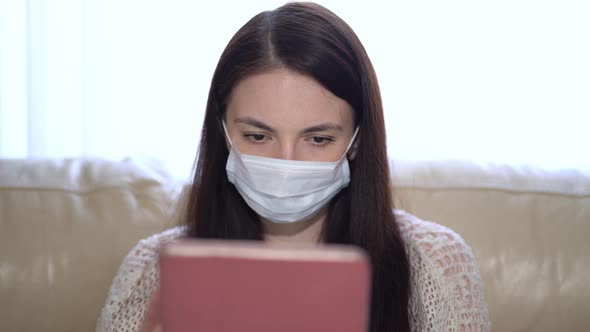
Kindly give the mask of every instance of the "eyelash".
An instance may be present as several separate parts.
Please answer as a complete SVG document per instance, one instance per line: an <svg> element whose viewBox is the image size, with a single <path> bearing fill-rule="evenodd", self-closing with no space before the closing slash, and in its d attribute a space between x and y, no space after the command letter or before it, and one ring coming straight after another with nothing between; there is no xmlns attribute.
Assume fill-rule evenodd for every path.
<svg viewBox="0 0 590 332"><path fill-rule="evenodd" d="M313 146L314 145L320 147L324 147L329 144L333 142L334 140L333 138L322 136L313 136L309 138L309 140ZM318 143L314 142L315 137L316 138L318 138L322 140L322 143Z"/></svg>
<svg viewBox="0 0 590 332"><path fill-rule="evenodd" d="M334 139L330 137L320 136L312 136L305 140L310 141L310 145L311 144L317 147L323 147L333 142L335 140ZM266 135L253 133L254 134L243 134L244 138L249 142L253 144L263 144L268 138ZM314 142L314 139L319 139L323 142L320 143ZM258 140L254 138L259 138L261 137L263 139L259 140Z"/></svg>
<svg viewBox="0 0 590 332"><path fill-rule="evenodd" d="M267 136L263 134L243 134L243 135L246 139L248 141L251 143L256 144L261 144L265 142L263 141L254 139L254 137L258 136L262 136L265 140L267 137Z"/></svg>

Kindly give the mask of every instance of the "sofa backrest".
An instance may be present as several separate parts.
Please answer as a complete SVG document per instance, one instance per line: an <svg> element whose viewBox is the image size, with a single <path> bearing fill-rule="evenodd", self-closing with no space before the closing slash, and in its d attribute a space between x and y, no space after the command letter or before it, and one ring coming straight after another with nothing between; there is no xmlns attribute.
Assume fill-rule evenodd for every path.
<svg viewBox="0 0 590 332"><path fill-rule="evenodd" d="M452 161L436 162L406 162L392 164L396 205L425 219L439 222L457 231L473 249L483 280L493 331L587 331L590 324L590 260L590 173L570 170L542 170L534 168Z"/></svg>
<svg viewBox="0 0 590 332"><path fill-rule="evenodd" d="M139 239L169 227L169 215L174 189L169 186L174 182L158 166L130 161L114 162L95 159L72 160L0 160L0 331L94 331L100 309L104 303L110 285L122 260Z"/></svg>
<svg viewBox="0 0 590 332"><path fill-rule="evenodd" d="M130 160L110 161L95 159L68 160L0 160L0 331L87 331L93 329L115 273L125 255L140 239L174 225L173 218L180 186L159 165ZM494 331L583 331L590 325L586 314L590 309L590 267L586 262L590 252L590 242L585 239L590 233L590 175L573 171L546 171L497 165L482 165L466 162L399 162L393 164L395 205L423 218L449 226L459 233L473 249L481 272Z"/></svg>

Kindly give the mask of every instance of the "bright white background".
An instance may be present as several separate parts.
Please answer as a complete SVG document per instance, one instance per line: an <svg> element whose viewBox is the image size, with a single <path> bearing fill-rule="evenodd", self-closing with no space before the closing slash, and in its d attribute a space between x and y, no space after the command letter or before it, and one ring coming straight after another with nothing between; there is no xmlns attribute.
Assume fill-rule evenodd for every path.
<svg viewBox="0 0 590 332"><path fill-rule="evenodd" d="M465 159L477 161L536 165L549 168L590 168L590 2L582 0L529 1L517 0L475 1L471 0L421 1L319 1L347 21L359 35L373 62L380 81L387 122L389 154L396 159ZM190 170L197 148L209 84L216 62L229 39L248 19L263 10L276 8L285 1L107 0L0 0L0 158L99 156L113 158L148 156L162 160L178 177L185 177Z"/></svg>

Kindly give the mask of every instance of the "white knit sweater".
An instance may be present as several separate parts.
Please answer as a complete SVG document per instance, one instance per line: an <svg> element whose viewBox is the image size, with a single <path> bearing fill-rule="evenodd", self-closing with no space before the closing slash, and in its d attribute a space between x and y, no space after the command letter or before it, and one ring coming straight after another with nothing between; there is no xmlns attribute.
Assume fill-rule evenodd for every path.
<svg viewBox="0 0 590 332"><path fill-rule="evenodd" d="M411 267L411 275L410 324L413 331L490 331L490 324L481 280L472 251L459 235L448 228L434 223L421 220L406 212L395 210L396 216L405 241ZM163 244L183 236L183 228L176 227L142 240L134 247L124 260L112 284L108 297L98 320L97 331L138 331L149 300L159 283L158 250Z"/></svg>

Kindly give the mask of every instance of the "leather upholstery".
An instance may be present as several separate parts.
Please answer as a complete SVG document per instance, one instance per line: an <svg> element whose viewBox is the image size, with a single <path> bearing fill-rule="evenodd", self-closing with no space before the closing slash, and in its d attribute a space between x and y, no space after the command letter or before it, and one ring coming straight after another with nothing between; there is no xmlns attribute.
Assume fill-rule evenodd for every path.
<svg viewBox="0 0 590 332"><path fill-rule="evenodd" d="M165 172L160 165L137 160L111 161L96 159L68 160L0 160L0 331L92 331L113 277L124 256L139 239L174 225L177 197L182 185ZM587 313L590 309L590 267L587 263L590 249L590 174L577 171L545 171L533 168L478 164L467 162L400 162L393 163L395 205L423 218L449 226L462 235L474 251L481 272L494 331L585 331L590 323Z"/></svg>
<svg viewBox="0 0 590 332"><path fill-rule="evenodd" d="M590 267L588 259L590 253L590 174L573 171L544 171L528 167L511 167L504 165L482 165L459 162L434 162L430 163L394 163L394 170L398 205L425 219L436 221L457 231L473 249L482 277L493 331L587 331L590 324Z"/></svg>

